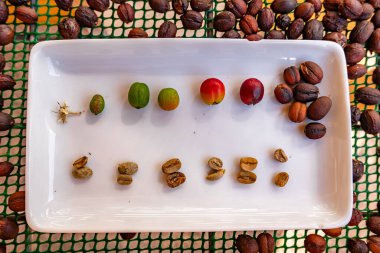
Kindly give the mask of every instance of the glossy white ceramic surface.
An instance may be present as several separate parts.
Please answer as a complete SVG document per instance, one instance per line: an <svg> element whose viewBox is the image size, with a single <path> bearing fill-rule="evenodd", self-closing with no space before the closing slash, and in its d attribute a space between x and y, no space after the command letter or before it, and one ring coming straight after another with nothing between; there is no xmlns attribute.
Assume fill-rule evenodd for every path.
<svg viewBox="0 0 380 253"><path fill-rule="evenodd" d="M42 42L33 47L30 59L27 129L26 213L28 223L34 230L52 232L201 231L318 228L338 227L347 223L351 215L352 199L351 146L349 104L346 66L343 51L337 44L321 41L260 41L209 39L170 39L164 40L146 39L126 40L85 40ZM314 141L306 138L303 133L305 123L296 124L289 121L287 115L288 105L280 105L273 96L274 87L281 82L284 68L302 63L307 60L318 62L324 71L323 81L318 85L321 95L331 96L333 103L331 111L321 122L327 126L327 134L323 139ZM220 78L226 86L226 97L220 105L206 106L200 99L199 88L202 81L210 77ZM239 99L239 89L242 82L249 77L259 78L265 86L265 94L262 102L253 107L244 105ZM175 190L168 188L163 180L160 164L173 157L180 158L183 165L181 171L187 175L187 182ZM243 156L252 156L258 158L257 181L254 185L242 185L236 182L239 159ZM128 105L127 96L130 85L135 81L148 83L152 98L146 108L138 110ZM175 111L167 112L160 109L157 103L158 92L165 87L174 87L180 94L180 105ZM117 163L130 160L137 162L140 170L133 177L134 183L129 186L116 185ZM89 166L95 172L89 180L79 181L71 177L72 161L83 155L89 155ZM215 182L206 181L207 161L213 155L223 160L226 173L223 178ZM80 116L70 117L67 124L57 123L57 115L51 111L57 110L57 102L65 102L75 111L86 111ZM90 98L97 93L102 94L106 102L105 110L100 116L93 116L88 109ZM278 188L273 183L274 174L281 171L289 172L291 178L285 188ZM272 159L273 151L280 147L289 155L289 162L282 164Z"/></svg>

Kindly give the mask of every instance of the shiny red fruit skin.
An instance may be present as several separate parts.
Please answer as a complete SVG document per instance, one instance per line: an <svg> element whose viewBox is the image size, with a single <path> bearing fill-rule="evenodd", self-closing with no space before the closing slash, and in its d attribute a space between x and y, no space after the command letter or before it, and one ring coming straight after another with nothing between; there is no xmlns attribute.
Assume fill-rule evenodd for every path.
<svg viewBox="0 0 380 253"><path fill-rule="evenodd" d="M262 99L264 95L264 87L262 83L258 79L254 78L249 78L242 83L240 90L240 97L243 103L247 105L254 105L260 102Z"/></svg>
<svg viewBox="0 0 380 253"><path fill-rule="evenodd" d="M225 94L225 87L223 83L223 82L218 79L214 78L210 78L205 80L202 84L200 88L200 92L202 99L206 104L211 105L217 104L221 102L224 98Z"/></svg>

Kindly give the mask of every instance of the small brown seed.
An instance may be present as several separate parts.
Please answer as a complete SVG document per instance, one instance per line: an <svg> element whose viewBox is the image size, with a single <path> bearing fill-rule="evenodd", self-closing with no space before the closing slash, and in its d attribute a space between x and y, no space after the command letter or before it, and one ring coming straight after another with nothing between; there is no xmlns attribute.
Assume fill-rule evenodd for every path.
<svg viewBox="0 0 380 253"><path fill-rule="evenodd" d="M359 102L368 105L375 105L379 103L380 103L380 91L377 89L369 87L361 87L355 91L355 100Z"/></svg>
<svg viewBox="0 0 380 253"><path fill-rule="evenodd" d="M317 99L319 94L319 88L315 85L310 84L306 83L301 83L294 88L294 97L296 101L305 103L313 101Z"/></svg>
<svg viewBox="0 0 380 253"><path fill-rule="evenodd" d="M191 8L195 11L201 12L209 10L212 6L212 0L191 0L190 2Z"/></svg>
<svg viewBox="0 0 380 253"><path fill-rule="evenodd" d="M169 5L169 1L167 0L149 0L149 4L151 8L155 11L160 13L164 13L168 11L170 7Z"/></svg>
<svg viewBox="0 0 380 253"><path fill-rule="evenodd" d="M254 170L257 166L258 162L257 159L256 159L252 157L242 157L240 160L240 168L244 171L250 171Z"/></svg>
<svg viewBox="0 0 380 253"><path fill-rule="evenodd" d="M314 6L313 4L308 2L304 2L298 6L297 7L294 12L295 18L301 18L305 21L308 21L313 15L315 11Z"/></svg>
<svg viewBox="0 0 380 253"><path fill-rule="evenodd" d="M80 33L80 27L76 20L73 18L63 18L65 19L61 20L58 26L58 28L59 32L64 39L77 39Z"/></svg>
<svg viewBox="0 0 380 253"><path fill-rule="evenodd" d="M165 162L162 166L162 172L166 174L170 174L178 171L181 167L181 162L178 158L174 158Z"/></svg>
<svg viewBox="0 0 380 253"><path fill-rule="evenodd" d="M260 253L273 253L274 251L275 243L274 239L272 235L268 233L261 233L257 238L257 240L259 248Z"/></svg>
<svg viewBox="0 0 380 253"><path fill-rule="evenodd" d="M280 187L284 187L287 183L289 179L289 177L288 173L284 172L280 172L275 175L274 181L276 185Z"/></svg>
<svg viewBox="0 0 380 253"><path fill-rule="evenodd" d="M355 226L359 225L359 223L363 220L363 216L361 212L355 208L353 208L352 213L351 219L350 220L348 224L346 225L349 226Z"/></svg>
<svg viewBox="0 0 380 253"><path fill-rule="evenodd" d="M366 225L369 230L377 235L380 235L380 216L372 216L368 218L366 222Z"/></svg>
<svg viewBox="0 0 380 253"><path fill-rule="evenodd" d="M349 238L348 241L347 245L349 252L354 253L368 253L369 251L367 244L365 242L358 238Z"/></svg>
<svg viewBox="0 0 380 253"><path fill-rule="evenodd" d="M65 11L69 11L72 8L73 0L55 0L56 3L58 8Z"/></svg>
<svg viewBox="0 0 380 253"><path fill-rule="evenodd" d="M74 178L80 179L84 179L88 178L92 176L93 172L90 168L86 167L81 167L83 168L75 169L75 167L72 171L72 174Z"/></svg>
<svg viewBox="0 0 380 253"><path fill-rule="evenodd" d="M253 16L249 15L246 15L241 19L239 24L241 29L244 33L244 34L248 35L257 33L258 29L258 24L256 20Z"/></svg>
<svg viewBox="0 0 380 253"><path fill-rule="evenodd" d="M322 40L323 36L323 27L322 23L318 20L317 19L313 19L309 21L308 21L305 26L303 32L303 39L310 40Z"/></svg>
<svg viewBox="0 0 380 253"><path fill-rule="evenodd" d="M133 180L132 176L131 175L123 174L119 174L117 178L117 183L120 185L128 185L132 184Z"/></svg>
<svg viewBox="0 0 380 253"><path fill-rule="evenodd" d="M325 136L326 132L326 128L323 124L315 122L314 122L306 125L304 131L305 135L310 139L319 139Z"/></svg>
<svg viewBox="0 0 380 253"><path fill-rule="evenodd" d="M362 177L364 173L364 166L363 162L362 162L358 160L352 159L353 175L353 181L354 183L359 181Z"/></svg>
<svg viewBox="0 0 380 253"><path fill-rule="evenodd" d="M177 29L176 25L173 22L169 21L164 21L166 22L162 23L159 29L158 33L158 37L161 38L174 38L176 37Z"/></svg>
<svg viewBox="0 0 380 253"><path fill-rule="evenodd" d="M282 163L284 163L288 161L288 158L285 152L281 149L277 149L276 151L275 149L274 155L274 159Z"/></svg>
<svg viewBox="0 0 380 253"><path fill-rule="evenodd" d="M303 31L305 25L303 20L299 18L299 19L294 20L290 25L287 31L287 35L288 39L298 39L301 35Z"/></svg>
<svg viewBox="0 0 380 253"><path fill-rule="evenodd" d="M312 253L320 253L324 252L326 247L326 243L325 239L321 236L316 234L310 234L305 238L304 245L306 250Z"/></svg>
<svg viewBox="0 0 380 253"><path fill-rule="evenodd" d="M339 4L338 9L339 13L345 18L349 19L354 20L359 17L362 13L363 11L363 7L359 0L343 0L341 4Z"/></svg>
<svg viewBox="0 0 380 253"><path fill-rule="evenodd" d="M300 82L301 77L298 69L296 66L292 66L285 69L283 75L284 81L289 85L294 85Z"/></svg>
<svg viewBox="0 0 380 253"><path fill-rule="evenodd" d="M333 238L340 236L342 232L342 228L340 226L340 228L324 229L323 228L323 232L327 235L331 237L335 237Z"/></svg>
<svg viewBox="0 0 380 253"><path fill-rule="evenodd" d="M380 251L380 236L378 236L372 235L374 236L369 236L367 240L367 244L370 251L374 253L379 253Z"/></svg>
<svg viewBox="0 0 380 253"><path fill-rule="evenodd" d="M326 10L331 11L337 11L339 6L343 1L344 0L324 0L323 2L323 6L324 6Z"/></svg>
<svg viewBox="0 0 380 253"><path fill-rule="evenodd" d="M9 15L9 11L7 5L6 6L5 1L0 1L0 23L4 24L7 20Z"/></svg>
<svg viewBox="0 0 380 253"><path fill-rule="evenodd" d="M241 36L238 32L234 30L230 30L230 31L225 32L222 37L223 38L238 39L242 38L241 37Z"/></svg>
<svg viewBox="0 0 380 253"><path fill-rule="evenodd" d="M291 19L290 19L289 15L285 14L282 14L277 17L275 22L277 27L281 29L281 30L285 30L289 27L291 23Z"/></svg>
<svg viewBox="0 0 380 253"><path fill-rule="evenodd" d="M235 246L240 253L258 253L259 251L259 246L257 242L254 238L250 236L245 234L242 234L238 236L235 242Z"/></svg>
<svg viewBox="0 0 380 253"><path fill-rule="evenodd" d="M286 39L286 38L285 34L281 31L277 30L273 30L269 31L265 36L265 39Z"/></svg>
<svg viewBox="0 0 380 253"><path fill-rule="evenodd" d="M0 176L6 176L10 175L14 168L14 165L7 161L3 161L5 162L0 162Z"/></svg>
<svg viewBox="0 0 380 253"><path fill-rule="evenodd" d="M305 61L307 62L302 63L300 67L300 70L301 74L305 81L309 82L307 83L315 84L320 83L323 78L323 72L321 68L317 63L310 61Z"/></svg>
<svg viewBox="0 0 380 253"><path fill-rule="evenodd" d="M293 92L291 88L288 85L284 84L278 84L274 90L274 93L277 100L282 104L286 104L291 102L293 98Z"/></svg>
<svg viewBox="0 0 380 253"><path fill-rule="evenodd" d="M85 165L86 165L88 161L88 157L87 156L83 156L81 157L75 161L74 160L73 166L74 168L79 169L85 167Z"/></svg>
<svg viewBox="0 0 380 253"><path fill-rule="evenodd" d="M371 52L380 53L380 28L376 28L369 39L367 44L368 48Z"/></svg>
<svg viewBox="0 0 380 253"><path fill-rule="evenodd" d="M226 9L234 14L236 18L240 18L246 14L247 10L247 5L244 0L228 0L226 4Z"/></svg>
<svg viewBox="0 0 380 253"><path fill-rule="evenodd" d="M14 33L13 29L9 26L5 24L0 24L0 45L4 46L13 42L14 38Z"/></svg>
<svg viewBox="0 0 380 253"><path fill-rule="evenodd" d="M364 44L370 37L374 30L374 26L372 23L372 22L366 20L358 23L356 25L352 31L351 32L349 37L350 39L350 43L357 43Z"/></svg>
<svg viewBox="0 0 380 253"><path fill-rule="evenodd" d="M97 21L98 19L96 13L91 9L87 7L80 6L75 12L75 18L78 23L83 27L89 27L91 28L96 26L97 25Z"/></svg>
<svg viewBox="0 0 380 253"><path fill-rule="evenodd" d="M222 170L223 164L223 163L221 159L216 157L213 157L208 160L208 165L211 169L216 170Z"/></svg>
<svg viewBox="0 0 380 253"><path fill-rule="evenodd" d="M172 0L172 6L176 14L181 15L185 13L188 8L189 2L188 4L188 0Z"/></svg>
<svg viewBox="0 0 380 253"><path fill-rule="evenodd" d="M117 10L117 13L119 17L123 22L128 24L129 23L133 21L135 17L135 13L133 8L130 4L126 3L121 3L123 4L120 4Z"/></svg>
<svg viewBox="0 0 380 253"><path fill-rule="evenodd" d="M359 78L363 76L367 73L367 69L365 65L359 64L355 64L357 65L352 65L347 67L348 77L348 78L353 80Z"/></svg>
<svg viewBox="0 0 380 253"><path fill-rule="evenodd" d="M15 212L21 212L25 211L25 191L17 191L10 196L8 200L8 208Z"/></svg>
<svg viewBox="0 0 380 253"><path fill-rule="evenodd" d="M263 31L269 31L272 27L274 24L275 19L273 11L270 8L266 7L259 11L257 20L258 24L258 27Z"/></svg>
<svg viewBox="0 0 380 253"><path fill-rule="evenodd" d="M365 50L363 46L361 44L357 43L347 45L344 49L345 54L346 58L346 61L348 65L352 65L357 63L361 61L364 58L365 54Z"/></svg>
<svg viewBox="0 0 380 253"><path fill-rule="evenodd" d="M213 22L215 30L218 31L224 32L230 30L234 27L235 23L235 17L233 13L228 11L224 11L218 14L217 14ZM244 18L243 16L242 21Z"/></svg>
<svg viewBox="0 0 380 253"><path fill-rule="evenodd" d="M190 30L196 30L202 27L203 22L203 18L201 14L201 13L192 10L188 10L181 16L181 20L184 28Z"/></svg>
<svg viewBox="0 0 380 253"><path fill-rule="evenodd" d="M243 184L251 184L256 182L257 177L255 173L248 171L240 171L238 174L237 178L238 182L239 182Z"/></svg>
<svg viewBox="0 0 380 253"><path fill-rule="evenodd" d="M295 0L274 0L271 5L272 10L276 13L282 14L286 14L289 13L294 10L297 6L297 1Z"/></svg>
<svg viewBox="0 0 380 253"><path fill-rule="evenodd" d="M118 172L121 174L131 175L135 174L138 170L138 165L136 163L132 162L125 162L118 165Z"/></svg>
<svg viewBox="0 0 380 253"><path fill-rule="evenodd" d="M12 76L8 75L6 75L0 74L0 90L9 90L13 89L16 84L16 83Z"/></svg>
<svg viewBox="0 0 380 253"><path fill-rule="evenodd" d="M330 110L332 105L332 101L329 97L325 96L322 96L317 99L310 104L307 110L307 115L309 119L317 121L320 120L326 116Z"/></svg>
<svg viewBox="0 0 380 253"><path fill-rule="evenodd" d="M263 4L262 0L252 0L249 4L248 6L247 13L248 14L254 17L254 15L255 17L258 13L262 8Z"/></svg>
<svg viewBox="0 0 380 253"><path fill-rule="evenodd" d="M224 175L225 171L224 169L221 169L216 171L214 170L210 171L208 175L206 177L207 180L211 181L215 181L219 179Z"/></svg>
<svg viewBox="0 0 380 253"><path fill-rule="evenodd" d="M353 106L350 107L351 115L351 125L353 126L357 125L357 124L360 120L361 113L360 109L356 106L351 105Z"/></svg>
<svg viewBox="0 0 380 253"><path fill-rule="evenodd" d="M143 29L139 28L133 28L129 31L128 38L148 38L148 35Z"/></svg>
<svg viewBox="0 0 380 253"><path fill-rule="evenodd" d="M306 104L299 102L295 102L293 103L292 103L289 109L289 111L288 116L291 121L297 123L303 122L306 118L306 114L307 108Z"/></svg>
<svg viewBox="0 0 380 253"><path fill-rule="evenodd" d="M8 240L16 238L19 231L19 227L17 223L14 219L10 218L3 218L1 219L0 220L0 239L4 240Z"/></svg>
<svg viewBox="0 0 380 253"><path fill-rule="evenodd" d="M346 19L342 18L337 12L329 11L328 11L323 18L322 22L325 29L331 31L336 32L340 32L344 31L347 27L348 23Z"/></svg>
<svg viewBox="0 0 380 253"><path fill-rule="evenodd" d="M183 173L179 172L174 172L174 173L167 175L166 178L167 185L171 188L173 188L177 187L182 184L186 181L186 177Z"/></svg>
<svg viewBox="0 0 380 253"><path fill-rule="evenodd" d="M110 5L110 1L108 0L87 0L87 2L91 8L97 11L102 12L106 11L109 7Z"/></svg>
<svg viewBox="0 0 380 253"><path fill-rule="evenodd" d="M366 133L375 135L379 133L380 131L380 116L378 112L374 110L370 109L367 109L362 112L360 119L361 126L362 128Z"/></svg>

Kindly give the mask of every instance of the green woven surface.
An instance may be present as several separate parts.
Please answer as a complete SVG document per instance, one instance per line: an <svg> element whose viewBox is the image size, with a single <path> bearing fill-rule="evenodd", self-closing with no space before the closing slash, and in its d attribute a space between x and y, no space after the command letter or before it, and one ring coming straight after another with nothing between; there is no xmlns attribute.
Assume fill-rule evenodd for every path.
<svg viewBox="0 0 380 253"><path fill-rule="evenodd" d="M74 1L74 9L70 12L60 11L56 6L54 0L43 0L32 4L39 14L38 25L26 26L15 19L13 14L14 8L10 8L10 16L7 22L13 26L16 32L15 43L5 46L2 51L8 61L4 73L13 75L17 82L16 90L3 92L2 96L5 100L4 111L14 116L19 127L7 132L1 132L0 143L1 160L7 160L17 165L10 177L0 179L0 199L2 215L15 215L5 206L8 196L18 190L24 189L25 179L25 129L21 126L25 125L28 61L29 53L32 45L40 41L58 39L57 23L63 18L74 14L76 8L83 3ZM6 241L8 252L103 252L127 250L132 251L155 251L194 252L213 251L218 252L234 250L233 243L237 235L242 232L190 233L143 233L128 241L123 240L116 234L50 234L34 232L27 226L23 217L19 215L20 233L15 240ZM179 16L170 11L165 14L156 13L150 9L147 1L128 1L135 8L136 18L132 23L127 25L118 19L116 12L117 4L112 4L110 10L102 14L98 13L99 17L99 24L97 28L91 29L82 29L81 38L125 38L132 27L141 27L147 31L150 37L156 37L159 26L165 20L170 20L176 23L178 30L177 37L221 37L213 32L211 22L213 15L224 9L224 0L214 0L213 10L206 13L203 28L197 31L184 31ZM378 159L376 155L377 137L367 135L362 131L354 129L353 134L353 156L364 162L366 166L365 175L355 186L355 191L358 196L356 207L368 216L370 212L376 209L376 204L379 197L379 184ZM310 231L298 230L294 231L267 231L274 235L276 240L276 252L305 252L303 246L305 235L316 232L324 236L322 231L308 230ZM363 221L359 226L345 229L340 237L335 239L326 237L328 247L326 252L347 252L346 241L348 237L359 237L365 239L369 234ZM362 85L372 85L371 74L378 57L368 52L365 62L369 74L350 84L350 92ZM255 232L243 232L251 235L257 235L259 231ZM351 22L349 27L352 28L355 22Z"/></svg>

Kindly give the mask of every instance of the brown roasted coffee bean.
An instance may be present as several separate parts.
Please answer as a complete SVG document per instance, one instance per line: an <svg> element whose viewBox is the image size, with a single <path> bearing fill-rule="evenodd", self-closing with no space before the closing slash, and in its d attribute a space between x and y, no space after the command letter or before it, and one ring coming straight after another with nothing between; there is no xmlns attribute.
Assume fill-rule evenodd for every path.
<svg viewBox="0 0 380 253"><path fill-rule="evenodd" d="M168 11L170 7L169 5L169 1L167 0L149 0L149 4L151 8L155 11L160 13L164 13Z"/></svg>
<svg viewBox="0 0 380 253"><path fill-rule="evenodd" d="M367 44L368 48L371 52L380 53L380 28L377 28L372 34L370 38L369 39Z"/></svg>
<svg viewBox="0 0 380 253"><path fill-rule="evenodd" d="M5 45L12 43L14 38L14 33L13 29L9 26L5 24L0 24L0 45L4 46Z"/></svg>
<svg viewBox="0 0 380 253"><path fill-rule="evenodd" d="M363 11L361 15L356 19L359 20L366 20L371 18L374 13L375 10L374 9L372 5L368 3L363 3Z"/></svg>
<svg viewBox="0 0 380 253"><path fill-rule="evenodd" d="M331 11L337 11L339 6L343 1L344 0L324 0L323 2L323 6L324 6L326 10Z"/></svg>
<svg viewBox="0 0 380 253"><path fill-rule="evenodd" d="M357 43L352 43L354 44L348 44L344 49L345 55L346 57L346 61L348 65L352 65L357 63L359 62L364 58L365 54L365 50L363 46L361 44Z"/></svg>
<svg viewBox="0 0 380 253"><path fill-rule="evenodd" d="M352 31L351 32L349 37L350 41L350 43L357 43L364 44L369 38L373 32L374 30L374 26L372 23L372 22L366 20L358 23L356 25Z"/></svg>
<svg viewBox="0 0 380 253"><path fill-rule="evenodd" d="M148 38L148 35L143 29L139 28L133 28L129 31L128 38Z"/></svg>
<svg viewBox="0 0 380 253"><path fill-rule="evenodd" d="M275 20L273 11L270 8L266 7L259 11L257 21L259 28L263 31L269 31L272 27L274 24L274 22Z"/></svg>
<svg viewBox="0 0 380 253"><path fill-rule="evenodd" d="M174 188L179 186L184 183L185 183L186 179L186 177L183 173L179 172L174 172L174 173L167 175L166 178L167 185L171 188Z"/></svg>
<svg viewBox="0 0 380 253"><path fill-rule="evenodd" d="M342 228L340 226L339 228L325 229L322 230L325 234L331 237L338 237L340 236L342 232Z"/></svg>
<svg viewBox="0 0 380 253"><path fill-rule="evenodd" d="M354 183L359 181L362 177L364 173L364 166L363 162L362 162L358 160L352 159L353 175L353 181Z"/></svg>
<svg viewBox="0 0 380 253"><path fill-rule="evenodd" d="M259 41L264 38L260 35L258 34L251 34L246 36L247 40L252 41Z"/></svg>
<svg viewBox="0 0 380 253"><path fill-rule="evenodd" d="M274 0L271 5L272 10L276 13L282 14L286 14L289 13L294 10L297 6L297 1L295 0Z"/></svg>
<svg viewBox="0 0 380 253"><path fill-rule="evenodd" d="M296 102L292 103L289 109L289 111L288 116L291 121L297 123L303 122L306 118L307 107L306 104L299 102Z"/></svg>
<svg viewBox="0 0 380 253"><path fill-rule="evenodd" d="M16 84L16 83L12 76L8 75L0 74L0 90L9 90L13 89Z"/></svg>
<svg viewBox="0 0 380 253"><path fill-rule="evenodd" d="M341 46L344 47L346 45L347 41L347 39L345 35L339 32L330 32L332 33L328 33L324 36L323 40L327 40L330 41L335 42Z"/></svg>
<svg viewBox="0 0 380 253"><path fill-rule="evenodd" d="M374 253L379 253L380 251L380 236L374 235L370 236L369 236L367 240L367 244L370 251Z"/></svg>
<svg viewBox="0 0 380 253"><path fill-rule="evenodd" d="M238 39L242 38L241 37L241 36L238 32L234 30L230 30L230 31L225 32L222 37L223 38Z"/></svg>
<svg viewBox="0 0 380 253"><path fill-rule="evenodd" d="M9 209L15 212L21 212L25 211L25 191L18 191L9 196L8 205Z"/></svg>
<svg viewBox="0 0 380 253"><path fill-rule="evenodd" d="M349 19L354 20L359 17L362 13L363 11L363 7L359 0L343 0L341 4L338 6L338 10L341 15L345 18Z"/></svg>
<svg viewBox="0 0 380 253"><path fill-rule="evenodd" d="M206 177L207 180L211 181L215 181L219 179L224 175L225 171L224 169L221 169L216 171L214 170L209 172L209 173Z"/></svg>
<svg viewBox="0 0 380 253"><path fill-rule="evenodd" d="M222 170L223 166L223 163L221 159L216 157L213 157L208 160L208 165L211 169L216 170Z"/></svg>
<svg viewBox="0 0 380 253"><path fill-rule="evenodd" d="M277 100L279 102L282 104L286 104L291 102L293 98L293 91L288 85L284 84L278 84L274 90L274 93Z"/></svg>
<svg viewBox="0 0 380 253"><path fill-rule="evenodd" d="M13 239L17 237L19 231L19 227L16 221L12 218L1 218L0 221L0 239L4 240L8 240Z"/></svg>
<svg viewBox="0 0 380 253"><path fill-rule="evenodd" d="M123 3L118 6L117 13L119 17L123 22L128 24L129 23L133 21L135 17L135 13L133 7L129 4L127 3Z"/></svg>
<svg viewBox="0 0 380 253"><path fill-rule="evenodd" d="M373 82L379 86L380 86L380 68L378 65L373 72L372 77Z"/></svg>
<svg viewBox="0 0 380 253"><path fill-rule="evenodd" d="M76 20L73 18L64 18L63 21L62 19L58 25L58 28L59 32L64 39L77 39L80 33L80 27Z"/></svg>
<svg viewBox="0 0 380 253"><path fill-rule="evenodd" d="M96 27L98 18L95 12L91 9L87 7L80 6L75 12L75 18L78 23L83 27Z"/></svg>
<svg viewBox="0 0 380 253"><path fill-rule="evenodd" d="M326 243L325 239L321 236L316 234L308 234L310 235L306 236L304 243L305 248L308 252L315 253L320 253L324 252L326 247Z"/></svg>
<svg viewBox="0 0 380 253"><path fill-rule="evenodd" d="M363 76L367 73L367 69L365 65L359 64L355 64L357 65L352 65L347 67L348 77L350 79L355 79L359 78Z"/></svg>
<svg viewBox="0 0 380 253"><path fill-rule="evenodd" d="M69 11L72 8L73 0L55 0L56 3L58 8L65 11Z"/></svg>
<svg viewBox="0 0 380 253"><path fill-rule="evenodd" d="M285 34L281 31L277 30L273 30L269 31L265 36L265 39L286 39L286 38Z"/></svg>
<svg viewBox="0 0 380 253"><path fill-rule="evenodd" d="M380 131L380 116L378 112L374 110L370 109L367 109L362 112L360 119L361 126L362 128L366 133L375 135L379 133Z"/></svg>
<svg viewBox="0 0 380 253"><path fill-rule="evenodd" d="M380 216L372 216L371 218L370 216L366 222L367 227L369 230L377 235L380 235Z"/></svg>
<svg viewBox="0 0 380 253"><path fill-rule="evenodd" d="M6 6L5 1L0 1L0 23L3 24L5 23L8 18L9 12L7 5Z"/></svg>
<svg viewBox="0 0 380 253"><path fill-rule="evenodd" d="M380 7L380 1L378 0L367 0L367 2L371 4L375 9L379 9Z"/></svg>
<svg viewBox="0 0 380 253"><path fill-rule="evenodd" d="M257 240L259 248L259 252L262 253L273 253L274 251L275 243L274 239L272 235L268 233L262 233L258 235Z"/></svg>
<svg viewBox="0 0 380 253"><path fill-rule="evenodd" d="M223 11L216 16L214 20L214 26L215 30L224 32L230 30L234 27L235 23L235 17L233 13L228 11ZM244 16L241 22L247 17L248 16Z"/></svg>
<svg viewBox="0 0 380 253"><path fill-rule="evenodd" d="M330 110L332 105L332 101L329 97L325 96L322 96L317 99L310 104L307 110L307 115L309 119L316 121L320 120L326 116Z"/></svg>
<svg viewBox="0 0 380 253"><path fill-rule="evenodd" d="M289 179L289 177L288 173L284 172L280 172L275 175L274 181L275 185L276 185L280 187L284 187L287 183Z"/></svg>
<svg viewBox="0 0 380 253"><path fill-rule="evenodd" d="M284 14L282 14L277 17L275 22L277 27L284 31L290 26L291 20L289 16L290 15Z"/></svg>
<svg viewBox="0 0 380 253"><path fill-rule="evenodd" d="M240 171L238 174L237 178L238 182L242 183L243 184L252 184L256 182L257 177L255 173L248 171Z"/></svg>
<svg viewBox="0 0 380 253"><path fill-rule="evenodd" d="M135 174L138 170L138 165L134 162L125 162L118 165L118 171L120 174L131 175Z"/></svg>
<svg viewBox="0 0 380 253"><path fill-rule="evenodd" d="M244 171L250 171L254 170L257 166L258 162L257 159L256 159L252 157L242 157L240 160L240 168Z"/></svg>
<svg viewBox="0 0 380 253"><path fill-rule="evenodd" d="M357 124L360 120L361 112L359 108L356 106L352 105L350 106L351 116L351 125L353 126L357 125Z"/></svg>
<svg viewBox="0 0 380 253"><path fill-rule="evenodd" d="M87 0L87 2L91 8L97 11L102 12L106 11L109 7L110 5L110 1L108 0Z"/></svg>
<svg viewBox="0 0 380 253"><path fill-rule="evenodd" d="M361 87L355 91L355 100L359 102L368 105L375 105L379 103L380 103L380 91L377 89L369 87Z"/></svg>
<svg viewBox="0 0 380 253"><path fill-rule="evenodd" d="M301 75L305 81L309 83L314 84L320 83L323 78L323 72L321 68L317 63L311 61L307 61L303 63L302 63L300 67L300 71Z"/></svg>
<svg viewBox="0 0 380 253"><path fill-rule="evenodd" d="M158 37L161 38L174 38L176 37L177 29L176 25L170 21L164 21L166 22L162 23L159 29L158 33Z"/></svg>
<svg viewBox="0 0 380 253"><path fill-rule="evenodd" d="M304 131L305 135L310 139L319 139L325 136L326 132L326 128L323 124L315 122L314 122L306 125Z"/></svg>
<svg viewBox="0 0 380 253"><path fill-rule="evenodd" d="M301 35L303 33L304 25L305 27L304 21L300 18L295 20L294 20L290 25L287 31L287 38L290 39L298 39Z"/></svg>
<svg viewBox="0 0 380 253"><path fill-rule="evenodd" d="M347 245L349 252L354 253L368 253L369 251L367 244L365 242L358 238L349 238L348 241Z"/></svg>
<svg viewBox="0 0 380 253"><path fill-rule="evenodd" d="M5 131L11 129L13 127L15 123L14 118L10 115L6 113L2 112L0 112L0 131Z"/></svg>
<svg viewBox="0 0 380 253"><path fill-rule="evenodd" d="M352 211L352 215L350 220L348 224L346 225L349 226L355 226L359 225L359 223L363 220L363 216L361 212L355 208L353 208Z"/></svg>
<svg viewBox="0 0 380 253"><path fill-rule="evenodd" d="M252 16L256 16L258 13L262 8L263 4L262 0L252 0L249 4L248 6L247 13L248 14Z"/></svg>
<svg viewBox="0 0 380 253"><path fill-rule="evenodd" d="M182 166L181 162L178 158L174 158L165 162L162 166L162 172L166 174L171 174L178 171L181 167Z"/></svg>
<svg viewBox="0 0 380 253"><path fill-rule="evenodd" d="M7 161L2 161L4 162L0 162L0 176L6 176L10 175L14 168L14 165Z"/></svg>
<svg viewBox="0 0 380 253"><path fill-rule="evenodd" d="M311 84L305 83L301 83L294 88L294 98L296 101L305 103L313 101L317 99L319 94L319 88L316 86Z"/></svg>
<svg viewBox="0 0 380 253"><path fill-rule="evenodd" d="M258 24L256 20L253 16L249 15L245 15L240 21L240 27L243 32L247 35L253 34L257 33L258 29Z"/></svg>
<svg viewBox="0 0 380 253"><path fill-rule="evenodd" d="M185 13L188 8L189 3L188 0L172 0L172 6L176 14L181 15Z"/></svg>
<svg viewBox="0 0 380 253"><path fill-rule="evenodd" d="M259 246L257 242L254 238L250 236L245 234L242 234L238 236L235 242L235 246L240 253L259 253Z"/></svg>
<svg viewBox="0 0 380 253"><path fill-rule="evenodd" d="M190 30L196 30L202 27L203 22L203 18L201 14L201 13L192 10L188 10L181 16L181 20L184 28Z"/></svg>
<svg viewBox="0 0 380 253"><path fill-rule="evenodd" d="M212 5L212 0L192 0L190 1L190 5L192 9L192 10L200 12L206 11L210 9Z"/></svg>
<svg viewBox="0 0 380 253"><path fill-rule="evenodd" d="M321 0L306 0L306 2L312 3L314 5L315 13L316 13L320 12L322 8L322 4Z"/></svg>
<svg viewBox="0 0 380 253"><path fill-rule="evenodd" d="M379 28L380 26L380 10L377 10L373 16L372 17L371 21L374 25L375 28Z"/></svg>
<svg viewBox="0 0 380 253"><path fill-rule="evenodd" d="M297 7L294 12L295 19L296 18L301 18L305 21L308 21L313 15L315 11L314 9L314 5L313 4L308 2L304 2L298 6Z"/></svg>
<svg viewBox="0 0 380 253"><path fill-rule="evenodd" d="M321 22L316 19L314 19L309 21L308 21L305 26L303 32L303 39L310 40L322 40L323 36L323 26Z"/></svg>
<svg viewBox="0 0 380 253"><path fill-rule="evenodd" d="M234 14L236 18L240 18L246 14L247 10L247 5L244 0L228 0L226 4L226 9Z"/></svg>
<svg viewBox="0 0 380 253"><path fill-rule="evenodd" d="M0 73L3 71L6 65L6 63L4 55L0 53ZM1 101L0 100L0 105L1 105ZM3 106L0 106L1 107Z"/></svg>
<svg viewBox="0 0 380 253"><path fill-rule="evenodd" d="M27 5L29 1L30 0L8 0L9 3L15 6Z"/></svg>
<svg viewBox="0 0 380 253"><path fill-rule="evenodd" d="M323 25L325 29L331 31L336 32L340 32L344 31L347 27L348 23L346 19L342 18L337 12L329 11L324 15L324 16L322 20Z"/></svg>
<svg viewBox="0 0 380 253"><path fill-rule="evenodd" d="M292 86L300 82L301 78L299 71L299 70L296 66L292 66L285 69L283 75L284 80L287 84Z"/></svg>

